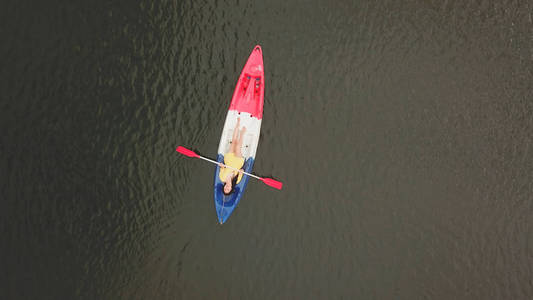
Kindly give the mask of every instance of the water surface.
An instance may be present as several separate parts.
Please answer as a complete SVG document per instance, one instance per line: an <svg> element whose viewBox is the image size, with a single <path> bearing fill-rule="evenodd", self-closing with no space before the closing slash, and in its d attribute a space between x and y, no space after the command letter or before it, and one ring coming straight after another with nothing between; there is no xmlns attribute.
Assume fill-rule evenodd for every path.
<svg viewBox="0 0 533 300"><path fill-rule="evenodd" d="M0 178L2 253L0 261L0 295L6 299L419 299L530 299L533 295L533 185L533 101L533 6L527 2L482 0L469 3L457 1L262 1L165 1L27 4L13 1L3 9L0 120ZM226 224L217 226L212 187L213 167L201 161L180 157L173 149L182 144L214 158L228 105L238 76L255 43L263 47L266 79L264 118L254 171L263 176L272 175L285 183L281 193L259 182L251 182L242 201Z"/></svg>

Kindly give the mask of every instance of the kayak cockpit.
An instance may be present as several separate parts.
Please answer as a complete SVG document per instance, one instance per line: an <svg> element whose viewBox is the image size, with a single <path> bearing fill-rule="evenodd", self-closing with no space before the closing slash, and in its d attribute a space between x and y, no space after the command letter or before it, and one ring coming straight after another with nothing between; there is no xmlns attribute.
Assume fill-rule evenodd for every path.
<svg viewBox="0 0 533 300"><path fill-rule="evenodd" d="M241 181L237 184L236 184L234 192L229 195L224 195L223 190L224 183L221 181L219 176L220 168L218 165L215 170L215 185L214 183L215 206L218 220L222 224L227 220L239 202L248 183L250 176L244 175ZM252 158L247 158L243 166L244 171L251 172L253 167L254 159ZM224 158L222 154L217 154L217 162L223 162Z"/></svg>

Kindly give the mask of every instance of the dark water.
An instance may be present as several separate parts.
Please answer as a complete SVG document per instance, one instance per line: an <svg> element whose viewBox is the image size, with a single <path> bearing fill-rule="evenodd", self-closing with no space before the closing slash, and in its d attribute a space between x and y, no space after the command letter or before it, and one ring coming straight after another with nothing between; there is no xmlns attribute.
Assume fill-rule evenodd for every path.
<svg viewBox="0 0 533 300"><path fill-rule="evenodd" d="M479 1L165 1L4 3L1 13L0 189L0 299L529 299L533 298L533 3L526 1ZM225 225L217 225L212 192L213 167L201 161L180 157L174 150L177 145L188 146L214 158L229 101L239 72L255 43L263 46L267 82L263 123L255 170L260 175L274 175L286 184L282 192L252 181L242 202Z"/></svg>

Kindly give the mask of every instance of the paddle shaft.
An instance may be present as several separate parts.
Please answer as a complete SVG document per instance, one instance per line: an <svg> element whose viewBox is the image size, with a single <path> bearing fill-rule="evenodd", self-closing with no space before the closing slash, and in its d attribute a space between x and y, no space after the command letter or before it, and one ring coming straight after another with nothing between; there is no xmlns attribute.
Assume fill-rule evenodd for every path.
<svg viewBox="0 0 533 300"><path fill-rule="evenodd" d="M199 158L204 160L218 165L219 163L219 162L212 160L202 156L198 155L198 159ZM262 178L258 176L254 175L244 171L242 171L242 173L260 180L262 180ZM228 168L235 170L235 171L239 171L240 170L230 166L228 166L222 163L219 164L221 164Z"/></svg>

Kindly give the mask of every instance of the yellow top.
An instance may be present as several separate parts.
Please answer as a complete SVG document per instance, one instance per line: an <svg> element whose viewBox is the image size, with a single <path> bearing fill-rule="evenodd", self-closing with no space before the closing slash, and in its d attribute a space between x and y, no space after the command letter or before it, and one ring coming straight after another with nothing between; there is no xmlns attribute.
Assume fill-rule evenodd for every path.
<svg viewBox="0 0 533 300"><path fill-rule="evenodd" d="M225 165L230 166L234 168L239 169L244 165L244 158L235 156L235 154L231 152L225 155L224 159L224 163ZM235 174L240 173L238 174L237 183L241 181L243 174L233 170L229 168L222 167L220 170L219 175L220 180L224 182L228 176L232 172Z"/></svg>

